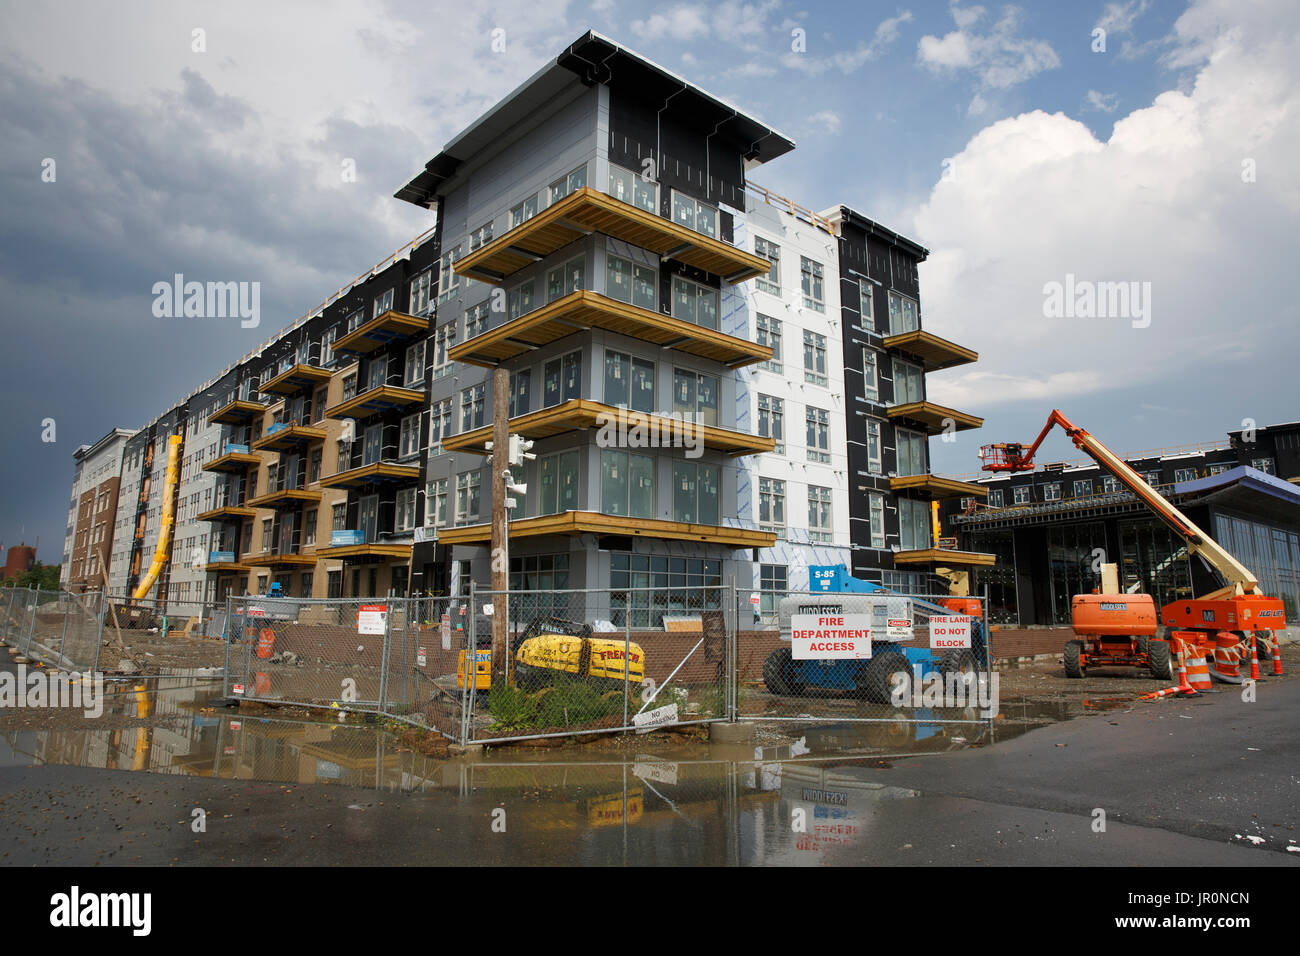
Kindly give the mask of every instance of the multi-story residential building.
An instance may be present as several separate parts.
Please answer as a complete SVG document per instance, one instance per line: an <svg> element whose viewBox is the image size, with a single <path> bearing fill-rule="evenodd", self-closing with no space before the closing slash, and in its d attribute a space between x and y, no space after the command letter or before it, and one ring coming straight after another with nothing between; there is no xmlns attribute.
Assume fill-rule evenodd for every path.
<svg viewBox="0 0 1300 956"><path fill-rule="evenodd" d="M930 498L982 490L929 474L928 439L981 421L925 400L925 373L976 359L974 353L922 330L916 269L926 250L842 206L819 215L747 182L747 173L795 146L774 129L608 39L589 32L444 147L396 196L437 213L430 230L194 393L131 439L124 451L122 498L132 505L117 521L111 587L122 594L137 586L156 545L169 435L184 435L171 557L154 593L181 605L279 585L288 595L349 596L418 592L464 594L471 581L487 586L491 476L485 457L493 423L492 374L508 370L510 430L536 442L509 525L511 585L522 589L593 588L612 594L601 615L653 626L670 604L667 587L777 590L807 587L810 564L849 564L860 577L914 585L930 570L984 559L947 550L936 558L929 530ZM655 603L628 594L635 587L662 589Z"/></svg>
<svg viewBox="0 0 1300 956"><path fill-rule="evenodd" d="M102 589L104 575L111 572L124 447L133 432L119 428L109 432L92 446L82 446L73 454L76 465L59 585L68 590Z"/></svg>
<svg viewBox="0 0 1300 956"><path fill-rule="evenodd" d="M943 518L965 547L996 555L996 566L978 569L973 579L977 591L989 589L991 614L998 622L1025 626L1069 624L1071 596L1101 587L1100 564L1117 563L1124 590L1151 594L1158 605L1214 591L1223 585L1211 570L1190 556L1185 542L1108 472L1090 459L1048 463L1029 473L986 475L975 481L987 491L985 502L972 495L947 504ZM1300 613L1300 460L1300 422L1229 432L1227 440L1130 455L1124 460L1256 575L1265 591L1283 599L1288 621L1294 623Z"/></svg>

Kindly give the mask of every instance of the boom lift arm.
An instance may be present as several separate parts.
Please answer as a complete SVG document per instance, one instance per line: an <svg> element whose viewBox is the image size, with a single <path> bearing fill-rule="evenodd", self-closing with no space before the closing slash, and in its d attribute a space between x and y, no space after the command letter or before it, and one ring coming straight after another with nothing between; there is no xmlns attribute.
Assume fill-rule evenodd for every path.
<svg viewBox="0 0 1300 956"><path fill-rule="evenodd" d="M1256 577L1235 558L1154 489L1133 469L1084 429L1073 424L1058 410L1054 410L1037 438L1028 448L1019 443L992 444L981 447L982 470L993 472L1019 472L1032 470L1034 454L1054 425L1059 425L1076 446L1109 471L1170 527L1187 541L1189 551L1199 556L1218 572L1227 583L1226 588L1204 597L1208 600L1246 594L1263 595Z"/></svg>

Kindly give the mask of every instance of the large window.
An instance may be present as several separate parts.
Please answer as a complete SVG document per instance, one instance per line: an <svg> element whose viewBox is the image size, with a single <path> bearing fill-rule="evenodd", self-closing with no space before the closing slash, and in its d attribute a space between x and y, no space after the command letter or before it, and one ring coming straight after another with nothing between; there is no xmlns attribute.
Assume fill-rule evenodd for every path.
<svg viewBox="0 0 1300 956"><path fill-rule="evenodd" d="M807 460L822 463L830 463L829 444L829 415L828 411L811 406L806 406L806 432Z"/></svg>
<svg viewBox="0 0 1300 956"><path fill-rule="evenodd" d="M772 359L759 364L759 368L765 369L779 373L783 372L781 341L781 323L778 319L761 314L757 314L756 321L756 344L770 346L773 352Z"/></svg>
<svg viewBox="0 0 1300 956"><path fill-rule="evenodd" d="M759 526L762 530L776 533L779 537L784 538L786 533L785 493L785 481L760 477L759 482Z"/></svg>
<svg viewBox="0 0 1300 956"><path fill-rule="evenodd" d="M378 423L369 426L364 430L362 466L373 464L381 460L383 445L382 441L383 425Z"/></svg>
<svg viewBox="0 0 1300 956"><path fill-rule="evenodd" d="M655 518L654 472L656 460L652 457L634 454L625 451L605 449L601 453L602 491L601 502L602 511L607 514L644 518Z"/></svg>
<svg viewBox="0 0 1300 956"><path fill-rule="evenodd" d="M870 349L863 350L864 397L871 401L879 401L878 366L877 353Z"/></svg>
<svg viewBox="0 0 1300 956"><path fill-rule="evenodd" d="M453 247L447 250L439 260L439 274L437 303L443 303L453 297L459 290L459 276L453 271L453 264L460 256L460 244L458 243Z"/></svg>
<svg viewBox="0 0 1300 956"><path fill-rule="evenodd" d="M585 288L585 262L583 258L576 258L556 268L550 270L547 274L547 299L548 303Z"/></svg>
<svg viewBox="0 0 1300 956"><path fill-rule="evenodd" d="M825 312L824 287L824 269L821 263L806 257L801 257L801 281L804 306L820 312Z"/></svg>
<svg viewBox="0 0 1300 956"><path fill-rule="evenodd" d="M509 228L514 228L536 215L538 211L538 199L536 193L512 208L509 213Z"/></svg>
<svg viewBox="0 0 1300 956"><path fill-rule="evenodd" d="M1073 497L1086 497L1092 494L1092 479L1076 479L1073 483Z"/></svg>
<svg viewBox="0 0 1300 956"><path fill-rule="evenodd" d="M863 278L858 278L859 290L859 308L861 320L861 327L865 329L874 329L873 306L873 284L870 280Z"/></svg>
<svg viewBox="0 0 1300 956"><path fill-rule="evenodd" d="M539 488L538 515L555 514L577 509L579 504L580 454L574 450L544 456L538 459L538 484Z"/></svg>
<svg viewBox="0 0 1300 956"><path fill-rule="evenodd" d="M889 296L889 330L891 335L917 330L919 326L917 303L912 299L890 291Z"/></svg>
<svg viewBox="0 0 1300 956"><path fill-rule="evenodd" d="M610 298L625 302L653 311L657 311L657 272L654 268L634 263L631 259L607 255L606 295Z"/></svg>
<svg viewBox="0 0 1300 956"><path fill-rule="evenodd" d="M1124 489L1118 479L1110 474L1102 477L1103 489L1103 493L1110 494L1119 493Z"/></svg>
<svg viewBox="0 0 1300 956"><path fill-rule="evenodd" d="M1251 467L1266 474L1272 475L1276 474L1274 459L1270 457L1252 459Z"/></svg>
<svg viewBox="0 0 1300 956"><path fill-rule="evenodd" d="M417 454L420 450L420 414L416 413L402 419L400 427L400 434L399 457L403 458Z"/></svg>
<svg viewBox="0 0 1300 956"><path fill-rule="evenodd" d="M884 496L872 492L869 496L869 516L870 522L871 548L884 549L885 545L885 524L884 515L885 509Z"/></svg>
<svg viewBox="0 0 1300 956"><path fill-rule="evenodd" d="M433 280L433 268L425 270L411 282L410 287L409 310L412 315L422 315L430 306Z"/></svg>
<svg viewBox="0 0 1300 956"><path fill-rule="evenodd" d="M396 531L405 531L413 529L416 524L416 510L417 490L413 488L398 489L396 496L396 506L394 527Z"/></svg>
<svg viewBox="0 0 1300 956"><path fill-rule="evenodd" d="M719 321L719 291L675 275L672 280L672 313L674 317L711 329L717 329Z"/></svg>
<svg viewBox="0 0 1300 956"><path fill-rule="evenodd" d="M832 489L813 485L808 485L808 512L809 540L814 543L831 543L833 539L832 522Z"/></svg>
<svg viewBox="0 0 1300 956"><path fill-rule="evenodd" d="M720 524L719 509L719 495L720 473L719 466L685 461L673 461L674 520L687 523L715 525Z"/></svg>
<svg viewBox="0 0 1300 956"><path fill-rule="evenodd" d="M389 311L393 308L394 296L395 290L390 288L374 299L372 317L377 317Z"/></svg>
<svg viewBox="0 0 1300 956"><path fill-rule="evenodd" d="M707 425L717 425L718 396L719 378L688 370L674 369L673 412L686 420L694 421Z"/></svg>
<svg viewBox="0 0 1300 956"><path fill-rule="evenodd" d="M426 525L434 527L444 527L447 522L447 478L440 478L426 482Z"/></svg>
<svg viewBox="0 0 1300 956"><path fill-rule="evenodd" d="M904 498L898 498L898 506L900 529L900 544L902 550L925 550L931 547L931 510L929 502Z"/></svg>
<svg viewBox="0 0 1300 956"><path fill-rule="evenodd" d="M1061 482L1050 482L1043 485L1043 498L1044 502L1060 501L1062 496L1061 493Z"/></svg>
<svg viewBox="0 0 1300 956"><path fill-rule="evenodd" d="M452 427L453 405L453 399L449 398L432 403L430 417L430 435L429 439L431 452L439 450L441 442L450 435Z"/></svg>
<svg viewBox="0 0 1300 956"><path fill-rule="evenodd" d="M828 386L826 337L805 329L803 334L804 346L805 381L822 386Z"/></svg>
<svg viewBox="0 0 1300 956"><path fill-rule="evenodd" d="M788 573L786 565L763 564L760 567L760 606L759 611L763 618L770 621L778 611L779 601L785 597L788 589Z"/></svg>
<svg viewBox="0 0 1300 956"><path fill-rule="evenodd" d="M480 509L480 495L481 473L478 470L457 475L456 524L467 524L478 520Z"/></svg>
<svg viewBox="0 0 1300 956"><path fill-rule="evenodd" d="M922 370L918 367L895 357L893 361L894 383L894 402L899 405L924 401Z"/></svg>
<svg viewBox="0 0 1300 956"><path fill-rule="evenodd" d="M490 221L471 231L469 237L469 248L471 252L480 248L492 240L493 236L493 223Z"/></svg>
<svg viewBox="0 0 1300 956"><path fill-rule="evenodd" d="M774 452L778 454L784 454L784 404L783 399L766 395L758 394L758 436L766 438L772 438L776 443Z"/></svg>
<svg viewBox="0 0 1300 956"><path fill-rule="evenodd" d="M490 302L486 300L474 306L467 308L465 312L465 337L466 341L487 331L490 311Z"/></svg>
<svg viewBox="0 0 1300 956"><path fill-rule="evenodd" d="M879 474L883 471L881 425L879 421L867 420L867 444L868 470L873 474Z"/></svg>
<svg viewBox="0 0 1300 956"><path fill-rule="evenodd" d="M466 432L483 426L485 422L485 384L480 384L461 391L461 433Z"/></svg>
<svg viewBox="0 0 1300 956"><path fill-rule="evenodd" d="M544 363L544 407L548 407L573 399L581 398L581 352L574 352Z"/></svg>
<svg viewBox="0 0 1300 956"><path fill-rule="evenodd" d="M1004 494L1002 489L993 489L988 492L987 501L988 508L999 508L1003 507L1004 501Z"/></svg>
<svg viewBox="0 0 1300 956"><path fill-rule="evenodd" d="M1013 503L1018 506L1023 505L1027 505L1032 503L1032 486L1025 485L1019 486L1013 488Z"/></svg>
<svg viewBox="0 0 1300 956"><path fill-rule="evenodd" d="M422 388L424 383L424 370L425 342L422 341L406 348L404 384L409 388Z"/></svg>
<svg viewBox="0 0 1300 956"><path fill-rule="evenodd" d="M616 627L661 628L665 616L696 614L703 610L720 608L722 604L721 561L716 559L696 559L613 552L611 556L611 573L610 578L612 622Z"/></svg>
<svg viewBox="0 0 1300 956"><path fill-rule="evenodd" d="M507 301L508 318L512 320L531 311L536 307L535 284L533 280L529 280L509 291Z"/></svg>
<svg viewBox="0 0 1300 956"><path fill-rule="evenodd" d="M756 284L758 289L779 296L781 292L780 283L780 249L779 245L762 237L755 237L755 255L768 259L771 264L769 271L766 275L757 277Z"/></svg>
<svg viewBox="0 0 1300 956"><path fill-rule="evenodd" d="M927 474L927 437L922 433L896 428L895 433L897 448L897 475L901 477Z"/></svg>
<svg viewBox="0 0 1300 956"><path fill-rule="evenodd" d="M512 590L529 592L528 609L531 614L553 614L564 617L568 612L569 596L564 594L551 594L546 592L561 591L569 588L570 555L566 554L534 555L510 558L510 586Z"/></svg>
<svg viewBox="0 0 1300 956"><path fill-rule="evenodd" d="M628 354L608 351L605 356L605 375L604 398L606 404L648 413L655 412L654 393L654 363L645 359L635 358Z"/></svg>
<svg viewBox="0 0 1300 956"><path fill-rule="evenodd" d="M531 370L524 369L510 374L509 387L509 417L514 418L528 413L531 408Z"/></svg>
<svg viewBox="0 0 1300 956"><path fill-rule="evenodd" d="M432 364L432 377L436 379L450 373L454 364L448 356L449 349L457 343L456 326L454 322L448 322L437 328L434 338L434 352Z"/></svg>
<svg viewBox="0 0 1300 956"><path fill-rule="evenodd" d="M672 196L672 219L679 224L710 237L716 237L718 230L718 213L717 209L674 190Z"/></svg>
<svg viewBox="0 0 1300 956"><path fill-rule="evenodd" d="M587 166L584 164L551 184L549 188L549 203L552 204L587 185Z"/></svg>
<svg viewBox="0 0 1300 956"><path fill-rule="evenodd" d="M653 214L658 214L658 185L654 181L646 179L634 172L611 164L609 172L609 192L613 197L642 209Z"/></svg>

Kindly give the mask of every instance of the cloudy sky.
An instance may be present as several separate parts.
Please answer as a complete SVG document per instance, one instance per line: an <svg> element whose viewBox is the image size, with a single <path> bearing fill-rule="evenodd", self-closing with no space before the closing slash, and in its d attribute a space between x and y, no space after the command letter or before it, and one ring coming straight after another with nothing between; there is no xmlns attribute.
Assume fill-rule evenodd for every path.
<svg viewBox="0 0 1300 956"><path fill-rule="evenodd" d="M588 28L599 30L764 119L796 140L798 149L755 173L754 180L815 209L845 203L930 248L921 276L925 326L981 352L978 365L931 376L931 398L986 417L986 429L933 445L936 472L972 474L980 441L1031 439L1055 406L1122 452L1219 438L1249 418L1260 424L1298 419L1296 298L1286 293L1300 232L1300 11L1292 0L1081 0L1073 3L787 2L644 4L621 0L460 3L370 0L257 3L3 1L0 35L0 395L0 543L40 538L43 560L60 560L75 449L117 425L138 427L431 224L427 214L389 197L448 139ZM178 273L199 280L260 281L262 323L154 317L152 286ZM1124 315L1048 314L1046 288L1073 283L1130 282L1140 295ZM56 441L42 442L43 420L54 419ZM1075 457L1060 438L1046 456Z"/></svg>

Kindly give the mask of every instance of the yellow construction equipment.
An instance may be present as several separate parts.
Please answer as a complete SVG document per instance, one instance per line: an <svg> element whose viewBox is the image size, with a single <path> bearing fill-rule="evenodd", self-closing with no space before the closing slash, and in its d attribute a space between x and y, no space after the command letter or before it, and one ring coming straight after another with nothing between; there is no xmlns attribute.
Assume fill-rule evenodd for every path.
<svg viewBox="0 0 1300 956"><path fill-rule="evenodd" d="M144 577L133 594L133 599L139 600L147 596L150 590L167 563L172 529L174 522L174 514L173 501L179 473L179 460L183 437L178 434L169 437L168 461L163 492L163 505L160 520L159 535L151 565Z"/></svg>

